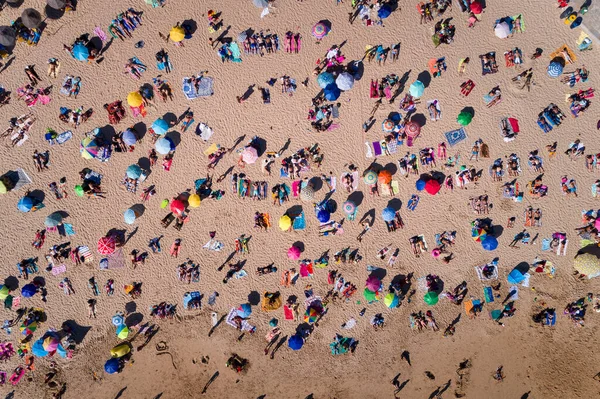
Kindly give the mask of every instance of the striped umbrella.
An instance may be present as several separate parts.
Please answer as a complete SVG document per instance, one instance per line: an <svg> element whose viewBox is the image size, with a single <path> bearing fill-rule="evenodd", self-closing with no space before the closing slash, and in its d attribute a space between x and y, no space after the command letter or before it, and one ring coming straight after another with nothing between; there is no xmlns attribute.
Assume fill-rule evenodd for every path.
<svg viewBox="0 0 600 399"><path fill-rule="evenodd" d="M487 234L485 230L480 228L473 228L472 231L472 237L476 242L480 242L486 238Z"/></svg>
<svg viewBox="0 0 600 399"><path fill-rule="evenodd" d="M556 61L552 61L549 65L547 69L547 74L552 78L556 78L560 76L563 72L563 67L560 63Z"/></svg>
<svg viewBox="0 0 600 399"><path fill-rule="evenodd" d="M406 124L405 128L405 132L408 136L413 138L419 135L421 127L420 126L417 122L411 121Z"/></svg>
<svg viewBox="0 0 600 399"><path fill-rule="evenodd" d="M303 187L300 192L301 199L304 201L312 201L314 198L314 189L312 186L308 185L304 187Z"/></svg>
<svg viewBox="0 0 600 399"><path fill-rule="evenodd" d="M105 255L109 255L115 252L116 248L116 241L114 237L115 236L106 236L99 239L97 246L97 250L99 254Z"/></svg>
<svg viewBox="0 0 600 399"><path fill-rule="evenodd" d="M383 132L387 133L391 133L394 129L395 127L395 123L393 120L389 119L385 119L382 123L382 128Z"/></svg>
<svg viewBox="0 0 600 399"><path fill-rule="evenodd" d="M371 170L368 170L363 177L365 183L369 185L376 184L378 179L378 175L375 171Z"/></svg>
<svg viewBox="0 0 600 399"><path fill-rule="evenodd" d="M329 29L325 23L321 21L320 21L313 26L312 30L312 34L316 39L320 40L324 38L329 33Z"/></svg>

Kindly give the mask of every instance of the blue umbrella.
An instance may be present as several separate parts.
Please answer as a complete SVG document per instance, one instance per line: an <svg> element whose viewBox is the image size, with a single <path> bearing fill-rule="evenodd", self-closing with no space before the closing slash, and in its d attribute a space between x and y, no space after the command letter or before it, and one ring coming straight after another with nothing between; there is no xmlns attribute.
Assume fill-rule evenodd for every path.
<svg viewBox="0 0 600 399"><path fill-rule="evenodd" d="M334 84L329 84L324 90L324 96L327 101L334 101L338 99L341 93L340 89Z"/></svg>
<svg viewBox="0 0 600 399"><path fill-rule="evenodd" d="M303 339L300 335L296 334L290 337L288 341L288 345L291 349L296 351L301 349L304 343Z"/></svg>
<svg viewBox="0 0 600 399"><path fill-rule="evenodd" d="M23 297L28 298L33 297L37 292L37 287L33 284L30 283L23 286L21 290L21 293Z"/></svg>
<svg viewBox="0 0 600 399"><path fill-rule="evenodd" d="M335 80L333 75L331 73L327 72L323 72L317 76L317 82L320 88L325 89L328 85L333 84Z"/></svg>
<svg viewBox="0 0 600 399"><path fill-rule="evenodd" d="M75 59L81 61L87 61L87 60L89 56L89 51L87 47L85 45L81 44L76 44L73 48L72 50L72 54Z"/></svg>
<svg viewBox="0 0 600 399"><path fill-rule="evenodd" d="M142 170L138 165L134 164L133 164L129 166L126 171L127 177L131 178L132 179L137 179L141 176L142 172Z"/></svg>
<svg viewBox="0 0 600 399"><path fill-rule="evenodd" d="M115 358L112 358L105 362L104 369L108 374L114 374L118 372L120 368L120 363L119 359Z"/></svg>
<svg viewBox="0 0 600 399"><path fill-rule="evenodd" d="M423 95L425 89L424 84L420 81L418 80L411 84L411 85L409 89L409 92L412 97L419 98Z"/></svg>
<svg viewBox="0 0 600 399"><path fill-rule="evenodd" d="M62 223L62 217L60 213L54 212L46 217L45 222L45 226L48 227L56 227L60 224Z"/></svg>
<svg viewBox="0 0 600 399"><path fill-rule="evenodd" d="M17 207L20 211L25 213L30 211L33 207L33 199L30 197L25 196L20 199L17 205Z"/></svg>
<svg viewBox="0 0 600 399"><path fill-rule="evenodd" d="M382 213L382 217L385 222L390 222L394 220L395 218L396 213L394 209L390 207L387 207L383 209Z"/></svg>
<svg viewBox="0 0 600 399"><path fill-rule="evenodd" d="M426 183L424 180L420 179L416 181L416 188L418 191L422 191L425 187Z"/></svg>
<svg viewBox="0 0 600 399"><path fill-rule="evenodd" d="M380 19L384 19L390 16L392 11L391 7L389 4L385 4L380 8L378 12L378 16Z"/></svg>
<svg viewBox="0 0 600 399"><path fill-rule="evenodd" d="M242 304L238 307L237 312L238 316L245 318L249 317L252 312L251 305L248 303L244 303L246 304Z"/></svg>
<svg viewBox="0 0 600 399"><path fill-rule="evenodd" d="M512 284L517 284L522 282L525 278L523 274L520 270L516 269L513 269L510 273L507 278L508 282Z"/></svg>
<svg viewBox="0 0 600 399"><path fill-rule="evenodd" d="M547 69L548 76L555 78L559 77L563 72L563 68L562 64L556 61L552 61L549 65Z"/></svg>
<svg viewBox="0 0 600 399"><path fill-rule="evenodd" d="M322 209L317 212L317 220L318 218L319 222L324 223L328 222L330 219L330 214L327 210L323 209Z"/></svg>
<svg viewBox="0 0 600 399"><path fill-rule="evenodd" d="M165 137L158 139L155 145L156 151L164 156L175 149L174 143L169 138Z"/></svg>
<svg viewBox="0 0 600 399"><path fill-rule="evenodd" d="M123 141L125 144L130 146L136 144L137 140L137 135L135 131L131 129L127 129L123 132L122 137Z"/></svg>
<svg viewBox="0 0 600 399"><path fill-rule="evenodd" d="M498 246L498 242L496 238L490 235L487 235L485 239L481 241L481 242L483 249L488 250L486 251L491 251L495 250Z"/></svg>
<svg viewBox="0 0 600 399"><path fill-rule="evenodd" d="M43 339L37 339L32 346L32 352L35 356L40 357L45 357L49 354L48 353L43 347Z"/></svg>
<svg viewBox="0 0 600 399"><path fill-rule="evenodd" d="M165 135L169 127L169 124L163 119L160 118L155 121L154 122L151 127L154 132L159 135Z"/></svg>
<svg viewBox="0 0 600 399"><path fill-rule="evenodd" d="M124 220L126 224L132 224L134 223L136 219L136 215L133 209L129 208L124 213Z"/></svg>
<svg viewBox="0 0 600 399"><path fill-rule="evenodd" d="M112 318L112 324L117 327L124 324L124 317L120 314L115 314Z"/></svg>

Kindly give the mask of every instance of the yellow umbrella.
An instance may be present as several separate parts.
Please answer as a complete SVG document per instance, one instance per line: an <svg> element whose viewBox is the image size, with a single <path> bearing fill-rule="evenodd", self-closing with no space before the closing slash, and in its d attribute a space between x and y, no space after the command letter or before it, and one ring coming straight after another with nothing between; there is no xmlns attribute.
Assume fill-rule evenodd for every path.
<svg viewBox="0 0 600 399"><path fill-rule="evenodd" d="M170 39L174 41L175 42L181 42L185 37L185 30L180 26L174 26L170 31L170 36L169 34Z"/></svg>
<svg viewBox="0 0 600 399"><path fill-rule="evenodd" d="M130 92L127 97L127 101L130 106L133 107L138 107L142 104L143 100L141 95L140 93L136 91L137 92Z"/></svg>
<svg viewBox="0 0 600 399"><path fill-rule="evenodd" d="M287 215L283 215L280 219L279 222L279 226L282 231L288 231L290 228L292 224L291 218Z"/></svg>
<svg viewBox="0 0 600 399"><path fill-rule="evenodd" d="M0 194L3 194L7 192L7 188L5 184L0 179Z"/></svg>
<svg viewBox="0 0 600 399"><path fill-rule="evenodd" d="M590 279L594 277L600 276L600 259L595 255L588 253L577 256L574 261L574 268L580 273L585 275Z"/></svg>
<svg viewBox="0 0 600 399"><path fill-rule="evenodd" d="M201 200L198 194L193 194L189 196L188 201L188 205L192 208L196 208L200 206Z"/></svg>

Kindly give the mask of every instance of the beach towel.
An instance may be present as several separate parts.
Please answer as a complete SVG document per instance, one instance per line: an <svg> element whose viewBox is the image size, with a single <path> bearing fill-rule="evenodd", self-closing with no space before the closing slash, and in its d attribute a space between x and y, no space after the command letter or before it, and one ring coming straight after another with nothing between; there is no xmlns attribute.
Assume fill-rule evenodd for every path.
<svg viewBox="0 0 600 399"><path fill-rule="evenodd" d="M227 324L237 329L237 326L233 320L237 315L237 311L236 308L232 308L229 313L226 319L226 324ZM242 320L241 326L241 330L245 332L254 332L255 328L255 327L249 324L247 320Z"/></svg>
<svg viewBox="0 0 600 399"><path fill-rule="evenodd" d="M492 288L487 286L483 288L485 302L488 303L494 302L494 297Z"/></svg>
<svg viewBox="0 0 600 399"><path fill-rule="evenodd" d="M367 146L365 157L368 158L372 158L373 156L373 154L371 146L369 142L365 142L366 148Z"/></svg>
<svg viewBox="0 0 600 399"><path fill-rule="evenodd" d="M15 297L12 297L12 309L16 310L17 309L20 307L21 301L21 297L19 296Z"/></svg>
<svg viewBox="0 0 600 399"><path fill-rule="evenodd" d="M468 138L465 130L463 126L461 128L444 133L449 145L451 147Z"/></svg>
<svg viewBox="0 0 600 399"><path fill-rule="evenodd" d="M292 226L293 230L304 230L306 227L306 223L305 216L304 212L301 212L298 216L294 218Z"/></svg>
<svg viewBox="0 0 600 399"><path fill-rule="evenodd" d="M165 71L168 64L170 72L174 71L173 70L173 66L169 58L167 56L167 61L165 62L159 62L158 60L156 64L159 71Z"/></svg>
<svg viewBox="0 0 600 399"><path fill-rule="evenodd" d="M520 33L521 33L525 32L525 28L524 19L522 14L518 14L516 15L511 17L511 18L513 22L513 32Z"/></svg>
<svg viewBox="0 0 600 399"><path fill-rule="evenodd" d="M204 155L208 156L216 152L220 147L220 145L216 143L213 143L207 148L203 151Z"/></svg>
<svg viewBox="0 0 600 399"><path fill-rule="evenodd" d="M75 235L75 231L72 224L64 223L63 222L64 230L66 236L71 236Z"/></svg>
<svg viewBox="0 0 600 399"><path fill-rule="evenodd" d="M284 305L284 316L285 320L293 320L295 319L293 309L288 305Z"/></svg>
<svg viewBox="0 0 600 399"><path fill-rule="evenodd" d="M78 247L77 248L77 252L79 257L82 258L84 263L89 263L93 260L93 256L88 246L80 246Z"/></svg>
<svg viewBox="0 0 600 399"><path fill-rule="evenodd" d="M231 61L238 63L242 62L240 49L239 48L238 44L234 42L233 42L229 44L229 49L231 53L231 57L232 57Z"/></svg>
<svg viewBox="0 0 600 399"><path fill-rule="evenodd" d="M518 300L519 299L518 292L518 287L515 285L514 285L509 288L509 295L511 295L507 297L506 302Z"/></svg>
<svg viewBox="0 0 600 399"><path fill-rule="evenodd" d="M192 291L194 292L188 292L184 294L183 299L183 305L185 309L188 309L189 305L190 302L195 300L199 303L201 296L200 292L196 291Z"/></svg>
<svg viewBox="0 0 600 399"><path fill-rule="evenodd" d="M550 54L550 58L551 60L555 58L560 57L564 59L567 64L571 64L577 61L577 57L573 51L565 44Z"/></svg>
<svg viewBox="0 0 600 399"><path fill-rule="evenodd" d="M427 102L427 109L429 110L430 120L432 121L436 121L441 119L441 108L437 99L435 99ZM435 105L434 106L437 111L438 116L434 118L434 113L430 108L431 105Z"/></svg>
<svg viewBox="0 0 600 399"><path fill-rule="evenodd" d="M219 251L223 249L224 248L224 244L222 242L212 239L211 239L202 247L204 248L213 251Z"/></svg>
<svg viewBox="0 0 600 399"><path fill-rule="evenodd" d="M16 145L20 147L21 146L29 139L29 135L26 133L24 133L19 141L17 141ZM11 136L11 140L13 140L17 139L20 135L20 134L18 131Z"/></svg>
<svg viewBox="0 0 600 399"><path fill-rule="evenodd" d="M54 266L51 271L51 273L55 276L56 276L60 274L66 272L66 265L64 264L62 264L58 266Z"/></svg>
<svg viewBox="0 0 600 399"><path fill-rule="evenodd" d="M499 96L492 96L488 94L485 94L483 97L484 103L487 105L489 105L492 101L498 97ZM496 105L503 101L502 100L501 98L493 105Z"/></svg>
<svg viewBox="0 0 600 399"><path fill-rule="evenodd" d="M195 99L199 97L205 97L214 95L213 86L213 79L210 77L202 77L198 86L197 91L192 83L189 77L183 77L182 88L184 94L188 100Z"/></svg>
<svg viewBox="0 0 600 399"><path fill-rule="evenodd" d="M498 277L498 268L496 264L491 263L489 264L480 266L476 266L475 269L478 277L481 281L485 281L496 280ZM487 266L493 266L493 271L490 277L488 278L483 275L483 269Z"/></svg>
<svg viewBox="0 0 600 399"><path fill-rule="evenodd" d="M56 143L60 144L64 144L67 141L72 138L72 132L71 130L60 133L55 139Z"/></svg>
<svg viewBox="0 0 600 399"><path fill-rule="evenodd" d="M108 261L107 269L111 269L121 268L125 267L125 260L123 254L122 249L118 249L112 254L106 257Z"/></svg>
<svg viewBox="0 0 600 399"><path fill-rule="evenodd" d="M105 43L107 39L107 35L106 34L101 27L98 26L94 28L93 33L103 42L101 43Z"/></svg>
<svg viewBox="0 0 600 399"><path fill-rule="evenodd" d="M379 141L375 141L371 143L374 151L374 154L376 157L381 155L382 154L382 150L381 145Z"/></svg>
<svg viewBox="0 0 600 399"><path fill-rule="evenodd" d="M498 309L494 310L492 310L489 314L491 319L496 321L499 320L502 314L502 311Z"/></svg>

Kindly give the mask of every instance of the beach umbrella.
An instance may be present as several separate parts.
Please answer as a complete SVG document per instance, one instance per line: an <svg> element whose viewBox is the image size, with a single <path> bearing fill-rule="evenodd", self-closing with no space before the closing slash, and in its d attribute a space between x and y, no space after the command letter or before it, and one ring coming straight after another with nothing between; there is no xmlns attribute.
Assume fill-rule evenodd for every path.
<svg viewBox="0 0 600 399"><path fill-rule="evenodd" d="M118 338L123 340L127 338L129 333L129 331L128 327L124 324L123 324L119 326L116 331L117 335Z"/></svg>
<svg viewBox="0 0 600 399"><path fill-rule="evenodd" d="M137 216L134 210L130 208L124 212L124 220L126 224L133 224L135 221L137 217Z"/></svg>
<svg viewBox="0 0 600 399"><path fill-rule="evenodd" d="M392 208L391 207L387 207L383 209L382 213L382 217L385 222L390 222L394 220L396 215L396 211Z"/></svg>
<svg viewBox="0 0 600 399"><path fill-rule="evenodd" d="M241 156L243 161L248 164L252 164L255 163L258 158L258 154L257 149L251 146L246 146L242 152Z"/></svg>
<svg viewBox="0 0 600 399"><path fill-rule="evenodd" d="M331 73L327 72L323 72L319 74L317 78L317 82L320 88L324 89L329 85L334 83L335 82L335 78L334 77Z"/></svg>
<svg viewBox="0 0 600 399"><path fill-rule="evenodd" d="M169 37L170 39L175 42L181 42L185 37L185 31L183 27L181 26L175 26L170 30Z"/></svg>
<svg viewBox="0 0 600 399"><path fill-rule="evenodd" d="M501 22L497 24L496 25L494 31L495 31L495 35L499 38L503 39L508 37L509 36L511 32L511 28L507 22Z"/></svg>
<svg viewBox="0 0 600 399"><path fill-rule="evenodd" d="M288 231L292 225L292 221L290 217L287 215L283 215L279 220L279 226L282 231Z"/></svg>
<svg viewBox="0 0 600 399"><path fill-rule="evenodd" d="M90 160L96 158L100 150L100 148L94 138L86 137L81 141L80 147L80 151L82 158Z"/></svg>
<svg viewBox="0 0 600 399"><path fill-rule="evenodd" d="M117 359L122 357L130 353L131 351L131 347L129 343L125 342L118 345L112 348L110 351L112 357Z"/></svg>
<svg viewBox="0 0 600 399"><path fill-rule="evenodd" d="M56 212L54 212L47 216L44 223L46 227L56 227L61 224L63 219L60 213Z"/></svg>
<svg viewBox="0 0 600 399"><path fill-rule="evenodd" d="M302 337L298 334L295 334L290 337L288 341L288 345L291 349L296 351L301 349L304 343L304 341Z"/></svg>
<svg viewBox="0 0 600 399"><path fill-rule="evenodd" d="M66 1L64 0L47 0L47 5L51 8L58 10L59 10L65 7L66 5Z"/></svg>
<svg viewBox="0 0 600 399"><path fill-rule="evenodd" d="M43 340L41 339L37 339L32 346L32 354L38 357L45 357L48 355L48 351L46 351L43 347Z"/></svg>
<svg viewBox="0 0 600 399"><path fill-rule="evenodd" d="M435 179L431 179L426 182L424 190L431 195L435 195L440 191L441 187L440 183L436 180Z"/></svg>
<svg viewBox="0 0 600 399"><path fill-rule="evenodd" d="M151 127L151 128L155 133L159 135L163 135L166 134L167 130L168 130L169 126L168 122L161 118L158 118L158 119L154 121Z"/></svg>
<svg viewBox="0 0 600 399"><path fill-rule="evenodd" d="M23 286L21 290L21 293L23 297L28 298L33 297L37 292L37 288L34 284L30 283Z"/></svg>
<svg viewBox="0 0 600 399"><path fill-rule="evenodd" d="M51 335L47 337L46 337L43 342L43 348L48 352L53 352L57 349L59 344L60 344L60 341L57 336Z"/></svg>
<svg viewBox="0 0 600 399"><path fill-rule="evenodd" d="M117 327L118 327L124 324L124 318L122 314L115 314L112 318L112 324Z"/></svg>
<svg viewBox="0 0 600 399"><path fill-rule="evenodd" d="M394 121L390 119L385 119L382 123L382 128L383 132L387 133L391 133L394 129L396 125Z"/></svg>
<svg viewBox="0 0 600 399"><path fill-rule="evenodd" d="M352 215L355 213L356 209L356 205L353 201L347 200L343 205L343 211L348 215Z"/></svg>
<svg viewBox="0 0 600 399"><path fill-rule="evenodd" d="M83 187L80 185L76 185L74 188L75 194L80 197L83 197L84 193Z"/></svg>
<svg viewBox="0 0 600 399"><path fill-rule="evenodd" d="M31 29L37 28L40 24L42 20L42 15L36 10L32 8L27 8L22 12L21 18L23 25Z"/></svg>
<svg viewBox="0 0 600 399"><path fill-rule="evenodd" d="M388 293L384 298L384 304L389 308L393 308L398 307L399 301L399 300L398 296L394 293Z"/></svg>
<svg viewBox="0 0 600 399"><path fill-rule="evenodd" d="M173 143L170 138L166 137L161 138L156 141L155 146L156 151L160 154L165 155L174 150L175 148Z"/></svg>
<svg viewBox="0 0 600 399"><path fill-rule="evenodd" d="M408 136L413 138L419 135L421 128L421 127L417 122L411 121L405 125L405 132Z"/></svg>
<svg viewBox="0 0 600 399"><path fill-rule="evenodd" d="M515 268L509 274L507 278L507 281L512 284L516 284L520 283L525 280L525 277L521 271Z"/></svg>
<svg viewBox="0 0 600 399"><path fill-rule="evenodd" d="M185 209L185 205L182 200L176 199L172 201L171 200L170 207L171 212L172 212L178 215L182 215L181 214Z"/></svg>
<svg viewBox="0 0 600 399"><path fill-rule="evenodd" d="M477 1L473 1L470 5L470 10L472 13L477 15L482 13L483 12L483 8L481 3Z"/></svg>
<svg viewBox="0 0 600 399"><path fill-rule="evenodd" d="M322 209L318 211L316 216L320 223L325 223L329 221L330 219L330 212L324 209Z"/></svg>
<svg viewBox="0 0 600 399"><path fill-rule="evenodd" d="M381 280L375 276L372 275L367 278L366 283L366 288L371 291L375 292L379 291L379 290L381 286Z"/></svg>
<svg viewBox="0 0 600 399"><path fill-rule="evenodd" d="M143 104L143 99L141 93L138 91L133 91L128 94L127 99L128 105L132 107L138 107Z"/></svg>
<svg viewBox="0 0 600 399"><path fill-rule="evenodd" d="M322 21L320 21L315 24L312 29L312 34L316 39L320 40L324 38L329 33L329 29L327 25Z"/></svg>
<svg viewBox="0 0 600 399"><path fill-rule="evenodd" d="M296 260L300 258L300 256L301 252L299 248L295 246L291 246L288 250L287 255L289 260Z"/></svg>
<svg viewBox="0 0 600 399"><path fill-rule="evenodd" d="M0 26L0 44L3 46L7 47L11 47L15 45L16 41L16 33L14 29L12 27L8 26Z"/></svg>
<svg viewBox="0 0 600 399"><path fill-rule="evenodd" d="M378 177L378 181L383 184L389 184L392 180L392 173L387 170L383 170L379 172Z"/></svg>
<svg viewBox="0 0 600 399"><path fill-rule="evenodd" d="M114 374L120 371L120 363L119 359L115 358L110 358L112 359L107 360L104 366L104 369L106 373L110 374Z"/></svg>
<svg viewBox="0 0 600 399"><path fill-rule="evenodd" d="M498 246L498 242L496 238L490 235L487 235L486 238L481 241L482 246L484 250L491 251L495 250Z"/></svg>
<svg viewBox="0 0 600 399"><path fill-rule="evenodd" d="M462 111L464 112L460 112L457 118L457 122L463 126L467 126L472 120L473 116L471 113L466 112Z"/></svg>
<svg viewBox="0 0 600 399"><path fill-rule="evenodd" d="M87 61L89 56L89 49L84 45L80 43L77 43L72 49L72 54L75 59L79 61Z"/></svg>
<svg viewBox="0 0 600 399"><path fill-rule="evenodd" d="M26 196L21 198L18 202L17 206L18 210L25 213L30 211L33 207L34 203L32 198L30 197Z"/></svg>
<svg viewBox="0 0 600 399"><path fill-rule="evenodd" d="M342 72L336 79L335 82L336 86L341 90L347 91L348 90L352 89L354 84L354 78L350 73L346 72Z"/></svg>
<svg viewBox="0 0 600 399"><path fill-rule="evenodd" d="M199 195L197 194L193 194L189 196L188 201L188 205L192 208L197 208L199 207L201 203L201 199Z"/></svg>
<svg viewBox="0 0 600 399"><path fill-rule="evenodd" d="M300 192L301 199L308 202L313 200L314 198L314 189L312 185L307 185L301 189Z"/></svg>
<svg viewBox="0 0 600 399"><path fill-rule="evenodd" d="M370 303L379 300L378 295L376 292L372 291L367 288L365 288L363 292L364 297L366 301Z"/></svg>
<svg viewBox="0 0 600 399"><path fill-rule="evenodd" d="M5 183L1 180L0 181L0 194L4 194L8 192L7 187Z"/></svg>
<svg viewBox="0 0 600 399"><path fill-rule="evenodd" d="M472 237L476 242L480 242L484 240L487 236L487 233L484 229L480 228L473 228L472 231Z"/></svg>
<svg viewBox="0 0 600 399"><path fill-rule="evenodd" d="M425 87L423 83L421 81L417 80L409 86L409 93L412 97L416 98L420 98L423 95Z"/></svg>
<svg viewBox="0 0 600 399"><path fill-rule="evenodd" d="M553 78L556 78L562 75L563 71L563 66L560 62L554 61L552 61L549 65L547 69L547 75Z"/></svg>
<svg viewBox="0 0 600 399"><path fill-rule="evenodd" d="M253 4L257 7L260 8L264 8L268 7L268 1L266 0L253 0Z"/></svg>
<svg viewBox="0 0 600 399"><path fill-rule="evenodd" d="M314 323L318 318L320 314L314 307L311 307L306 310L304 317L304 321L308 323Z"/></svg>
<svg viewBox="0 0 600 399"><path fill-rule="evenodd" d="M378 179L378 175L375 171L371 170L368 170L363 177L364 182L369 185L376 184Z"/></svg>
<svg viewBox="0 0 600 399"><path fill-rule="evenodd" d="M4 301L8 296L10 293L10 292L9 288L5 285L0 285L0 300Z"/></svg>
<svg viewBox="0 0 600 399"><path fill-rule="evenodd" d="M251 306L249 303L244 303L246 304L241 304L237 309L236 311L237 315L243 318L247 318L251 315L252 311Z"/></svg>
<svg viewBox="0 0 600 399"><path fill-rule="evenodd" d="M107 236L100 238L97 244L97 250L99 254L105 255L109 255L115 252L116 248L116 241L114 237L115 236Z"/></svg>
<svg viewBox="0 0 600 399"><path fill-rule="evenodd" d="M420 191L424 190L426 185L426 181L422 179L418 179L415 184L416 189L419 191Z"/></svg>
<svg viewBox="0 0 600 399"><path fill-rule="evenodd" d="M390 16L392 12L391 6L388 4L383 4L378 11L378 16L380 19L384 19Z"/></svg>
<svg viewBox="0 0 600 399"><path fill-rule="evenodd" d="M132 179L137 179L140 177L142 173L142 169L137 165L136 164L132 164L127 168L126 173L127 177L128 177Z"/></svg>
<svg viewBox="0 0 600 399"><path fill-rule="evenodd" d="M126 129L122 134L122 138L124 143L130 146L135 145L138 139L136 132L132 129Z"/></svg>
<svg viewBox="0 0 600 399"><path fill-rule="evenodd" d="M324 90L324 96L327 101L334 101L338 99L341 93L340 89L334 84L329 84Z"/></svg>
<svg viewBox="0 0 600 399"><path fill-rule="evenodd" d="M25 321L20 327L20 331L21 331L23 335L27 336L33 334L37 329L39 325L40 324L36 321Z"/></svg>
<svg viewBox="0 0 600 399"><path fill-rule="evenodd" d="M424 297L424 302L429 305L432 306L438 303L439 298L437 293L435 292L427 292Z"/></svg>
<svg viewBox="0 0 600 399"><path fill-rule="evenodd" d="M244 42L247 38L247 31L242 31L242 32L238 34L237 39L238 42L240 43Z"/></svg>
<svg viewBox="0 0 600 399"><path fill-rule="evenodd" d="M586 253L580 255L575 258L573 267L580 273L584 275L589 279L600 276L600 261L597 256L590 253Z"/></svg>

